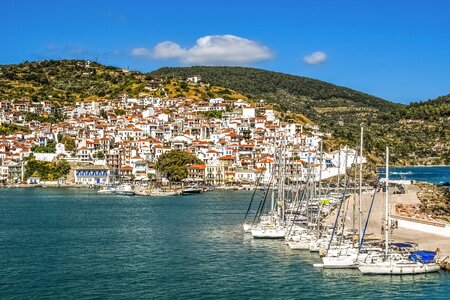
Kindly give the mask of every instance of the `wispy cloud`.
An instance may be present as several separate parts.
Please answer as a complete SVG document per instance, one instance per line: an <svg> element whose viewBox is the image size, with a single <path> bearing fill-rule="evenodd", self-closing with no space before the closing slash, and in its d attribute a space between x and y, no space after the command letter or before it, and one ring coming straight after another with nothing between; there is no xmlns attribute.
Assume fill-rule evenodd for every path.
<svg viewBox="0 0 450 300"><path fill-rule="evenodd" d="M304 57L303 60L306 63L310 65L318 65L323 63L327 61L327 54L321 51L317 51L312 53L311 54Z"/></svg>
<svg viewBox="0 0 450 300"><path fill-rule="evenodd" d="M187 50L183 49L177 44L173 42L169 41L165 41L156 45L153 50L153 57L156 59L165 59L176 58L184 56L186 54Z"/></svg>
<svg viewBox="0 0 450 300"><path fill-rule="evenodd" d="M136 48L131 51L132 56L139 57L149 58L152 57L152 52L146 48L140 47L142 48Z"/></svg>
<svg viewBox="0 0 450 300"><path fill-rule="evenodd" d="M157 59L178 59L182 64L187 65L203 64L204 65L244 65L255 62L266 60L273 57L272 51L267 47L251 40L232 35L216 35L212 36L205 36L198 39L193 47L189 48L183 48L177 43L170 41L165 41L158 44L152 49L142 48L134 48L131 53L133 56Z"/></svg>

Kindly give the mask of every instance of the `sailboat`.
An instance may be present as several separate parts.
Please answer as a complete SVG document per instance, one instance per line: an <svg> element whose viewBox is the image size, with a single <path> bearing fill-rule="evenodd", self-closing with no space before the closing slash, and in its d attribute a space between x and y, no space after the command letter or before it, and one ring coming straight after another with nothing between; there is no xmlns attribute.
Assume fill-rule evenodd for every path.
<svg viewBox="0 0 450 300"><path fill-rule="evenodd" d="M249 229L254 239L285 239L286 231L284 216L285 208L285 176L284 172L285 166L285 154L282 148L278 160L278 179L277 196L275 202L275 179L272 175L271 200L271 208L267 215L261 215L267 194L265 194L264 200L259 210L259 214L260 222L256 225L254 225Z"/></svg>
<svg viewBox="0 0 450 300"><path fill-rule="evenodd" d="M317 211L317 220L321 211L317 209L320 197L315 199L315 174L312 174L311 154L308 155L308 166L307 179L301 191L301 197L299 197L299 193L296 195L299 201L295 201L296 210L291 210L291 214L295 212L293 216L291 225L289 230L289 234L286 237L286 242L291 250L310 250L312 244L316 242L318 238L316 230L318 226L313 220L313 210ZM319 174L319 184L322 181ZM320 173L323 165L320 165ZM321 159L321 164L322 164L322 157Z"/></svg>
<svg viewBox="0 0 450 300"><path fill-rule="evenodd" d="M377 247L366 249L364 253L361 252L361 246L356 247L354 243L355 226L356 208L355 210L356 202L356 197L355 195L353 205L353 218L352 241L348 240L340 243L341 245L337 247L331 248L332 244L333 233L329 244L327 254L322 259L323 263L320 267L338 269L353 268L357 268L360 260L364 260L369 254L369 250L374 256L381 250ZM359 242L358 245L361 245L362 236L361 223L361 203L362 171L363 127L361 127L359 173L359 212L358 216L359 222L358 238ZM344 196L346 193L348 180L346 180L344 191ZM335 227L337 225L340 207L336 217ZM374 190L373 198L375 196L376 188ZM345 161L347 165L347 153ZM341 204L345 199L343 196ZM356 172L355 174L355 180L356 178Z"/></svg>
<svg viewBox="0 0 450 300"><path fill-rule="evenodd" d="M390 221L389 206L389 148L386 146L386 169L385 192L385 251L384 256L376 255L378 256L371 255L367 256L364 260L360 261L358 268L363 274L375 274L394 275L417 274L436 272L440 270L440 266L436 262L431 252L417 251L406 255L404 254L392 252L389 246L389 229L391 225Z"/></svg>

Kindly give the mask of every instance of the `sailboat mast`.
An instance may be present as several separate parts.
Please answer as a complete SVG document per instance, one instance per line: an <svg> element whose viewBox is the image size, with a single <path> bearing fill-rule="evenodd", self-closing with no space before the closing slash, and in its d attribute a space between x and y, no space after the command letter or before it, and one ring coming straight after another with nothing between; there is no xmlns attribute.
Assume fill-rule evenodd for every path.
<svg viewBox="0 0 450 300"><path fill-rule="evenodd" d="M272 185L271 204L271 209L270 211L273 216L275 205L275 177L279 171L280 170L274 168L279 168L279 159L277 151L277 131L275 130L274 148L273 149L274 156L273 171L274 176L273 178Z"/></svg>
<svg viewBox="0 0 450 300"><path fill-rule="evenodd" d="M281 198L279 195L279 207L280 211L279 216L281 220L282 223L284 223L284 210L285 192L286 194L285 188L286 182L285 184L286 174L285 172L286 168L286 157L285 155L286 151L286 147L284 143L282 148L281 155L282 159L281 172L281 182L280 180L281 186L280 187L279 193L281 193Z"/></svg>
<svg viewBox="0 0 450 300"><path fill-rule="evenodd" d="M271 202L271 212L272 214L274 210L274 206L275 188L275 180L276 172L279 171L274 169L277 167L277 158L276 147L274 153L275 162L273 163L273 167L272 174L273 177L271 185L272 185Z"/></svg>
<svg viewBox="0 0 450 300"><path fill-rule="evenodd" d="M346 144L345 149L345 159L344 174L344 182L347 182L347 175L348 177L347 173L348 155L348 147Z"/></svg>
<svg viewBox="0 0 450 300"><path fill-rule="evenodd" d="M361 243L362 233L362 169L363 149L363 139L364 129L361 125L360 149L360 154L359 183L359 232L358 230L359 236L359 243Z"/></svg>
<svg viewBox="0 0 450 300"><path fill-rule="evenodd" d="M323 155L323 140L321 140L320 143L320 159L319 176L319 188L318 195L319 201L320 201L322 189L322 181L321 183L322 177L322 173Z"/></svg>
<svg viewBox="0 0 450 300"><path fill-rule="evenodd" d="M340 188L340 178L341 162L341 146L339 147L338 164L338 170L337 185L338 189L337 192L339 192Z"/></svg>
<svg viewBox="0 0 450 300"><path fill-rule="evenodd" d="M386 168L385 193L385 218L386 222L385 227L385 253L387 258L389 246L389 234L390 226L389 228L390 223L389 216L389 205L388 201L389 187L389 149L387 145L386 148Z"/></svg>

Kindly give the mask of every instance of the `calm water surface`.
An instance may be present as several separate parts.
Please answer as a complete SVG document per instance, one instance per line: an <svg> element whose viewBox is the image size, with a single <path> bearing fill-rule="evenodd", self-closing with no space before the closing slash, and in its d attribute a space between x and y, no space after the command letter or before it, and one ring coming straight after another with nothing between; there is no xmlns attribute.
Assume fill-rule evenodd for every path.
<svg viewBox="0 0 450 300"><path fill-rule="evenodd" d="M387 277L362 276L358 271L315 270L312 265L319 258L306 252L293 252L280 241L256 241L242 232L241 223L251 192L237 191L215 191L193 196L155 197L129 197L113 195L97 195L94 190L70 189L32 188L28 189L0 189L0 298L15 299L46 298L91 298L234 299L395 299L447 299L450 292L450 275L444 272L419 276Z"/></svg>
<svg viewBox="0 0 450 300"><path fill-rule="evenodd" d="M399 179L411 180L424 181L436 184L440 184L450 182L450 166L437 166L430 167L419 166L415 167L394 167L390 168L390 178L398 180ZM381 168L380 170L384 176L385 171Z"/></svg>

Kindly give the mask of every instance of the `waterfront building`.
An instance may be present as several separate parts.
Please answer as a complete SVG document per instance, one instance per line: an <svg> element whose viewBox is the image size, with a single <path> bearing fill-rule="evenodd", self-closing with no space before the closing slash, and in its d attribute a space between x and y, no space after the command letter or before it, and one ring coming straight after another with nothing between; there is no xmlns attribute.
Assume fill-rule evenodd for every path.
<svg viewBox="0 0 450 300"><path fill-rule="evenodd" d="M85 185L105 185L109 183L110 172L109 168L103 166L93 165L88 165L90 166L79 167L74 170L75 182L76 184Z"/></svg>

